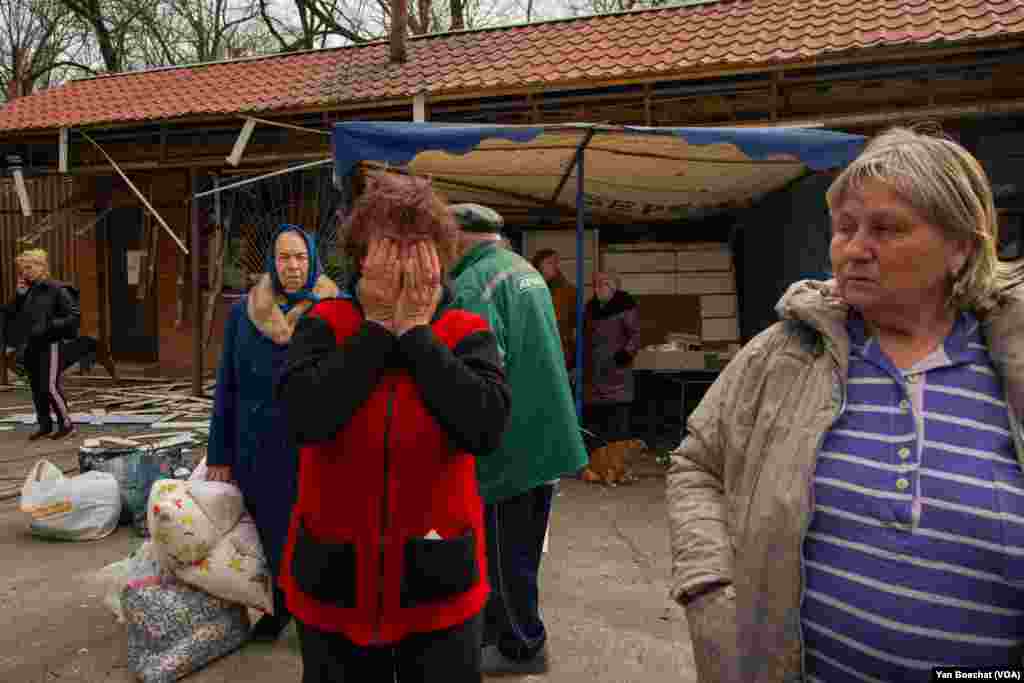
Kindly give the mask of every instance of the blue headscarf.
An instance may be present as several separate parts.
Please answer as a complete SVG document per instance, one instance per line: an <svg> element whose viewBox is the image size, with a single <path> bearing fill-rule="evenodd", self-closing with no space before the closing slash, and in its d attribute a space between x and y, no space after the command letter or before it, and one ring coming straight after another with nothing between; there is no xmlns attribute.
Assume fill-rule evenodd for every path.
<svg viewBox="0 0 1024 683"><path fill-rule="evenodd" d="M317 251L315 238L299 226L290 224L282 224L274 235L265 259L265 270L272 275L272 282L275 293L286 297L287 303L281 305L282 310L286 313L294 306L304 301L318 302L319 298L313 291L322 271ZM309 270L306 281L302 288L294 293L286 292L276 267L276 244L279 237L286 232L295 232L303 238L307 246L309 263Z"/></svg>

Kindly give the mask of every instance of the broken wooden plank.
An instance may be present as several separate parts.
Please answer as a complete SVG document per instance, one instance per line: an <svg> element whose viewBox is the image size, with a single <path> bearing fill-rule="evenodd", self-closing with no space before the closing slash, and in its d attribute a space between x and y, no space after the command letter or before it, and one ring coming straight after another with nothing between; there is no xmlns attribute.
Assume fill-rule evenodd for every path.
<svg viewBox="0 0 1024 683"><path fill-rule="evenodd" d="M100 442L111 443L122 446L133 447L140 447L142 444L131 439L109 436L102 436L97 438Z"/></svg>
<svg viewBox="0 0 1024 683"><path fill-rule="evenodd" d="M180 429L203 429L208 428L209 422L191 421L187 422L170 421L172 422L155 422L150 424L150 427L154 429L165 429L169 428Z"/></svg>

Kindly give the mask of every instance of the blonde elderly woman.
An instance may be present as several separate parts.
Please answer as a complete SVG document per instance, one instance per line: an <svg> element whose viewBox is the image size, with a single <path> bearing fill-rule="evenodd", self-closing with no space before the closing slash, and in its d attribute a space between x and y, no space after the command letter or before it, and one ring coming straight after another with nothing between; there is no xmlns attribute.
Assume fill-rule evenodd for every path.
<svg viewBox="0 0 1024 683"><path fill-rule="evenodd" d="M31 249L17 256L16 262L19 271L18 294L14 302L4 307L9 318L8 331L28 374L37 420L38 429L28 439L33 442L46 436L57 441L74 433L72 418L63 389L60 342L76 338L80 324L79 293L74 286L50 278L48 253L41 249ZM55 431L51 409L58 419Z"/></svg>
<svg viewBox="0 0 1024 683"><path fill-rule="evenodd" d="M1005 281L996 258L996 216L989 182L977 161L955 142L896 128L876 138L836 180L827 194L832 220L831 257L835 280L794 283L777 307L782 320L752 340L729 365L688 421L688 434L672 458L668 481L674 598L686 607L701 682L880 681L898 683L930 680L933 666L970 668L1019 664L1024 634L1024 482L1020 418L1024 413L1024 284Z"/></svg>

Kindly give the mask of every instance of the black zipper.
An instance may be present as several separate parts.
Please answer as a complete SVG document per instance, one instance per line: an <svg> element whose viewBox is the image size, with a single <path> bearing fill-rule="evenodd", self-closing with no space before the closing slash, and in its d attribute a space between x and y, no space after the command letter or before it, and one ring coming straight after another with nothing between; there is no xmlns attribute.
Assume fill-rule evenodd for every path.
<svg viewBox="0 0 1024 683"><path fill-rule="evenodd" d="M376 641L381 642L385 592L384 588L385 580L385 552L386 540L389 524L389 459L390 451L389 446L395 391L395 385L393 381L389 387L388 399L384 433L384 470L383 489L381 497L381 525L379 535L378 611L377 618Z"/></svg>

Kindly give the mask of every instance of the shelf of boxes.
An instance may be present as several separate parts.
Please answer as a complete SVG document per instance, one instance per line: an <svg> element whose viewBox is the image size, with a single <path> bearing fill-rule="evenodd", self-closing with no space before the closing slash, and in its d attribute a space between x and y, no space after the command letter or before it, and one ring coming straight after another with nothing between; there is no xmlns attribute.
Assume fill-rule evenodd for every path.
<svg viewBox="0 0 1024 683"><path fill-rule="evenodd" d="M650 242L627 245L615 245L602 250L602 262L605 267L616 270L621 276L623 289L635 295L659 294L664 295L691 295L700 297L702 339L707 342L738 342L740 338L737 304L735 271L731 251L726 243L656 243Z"/></svg>

